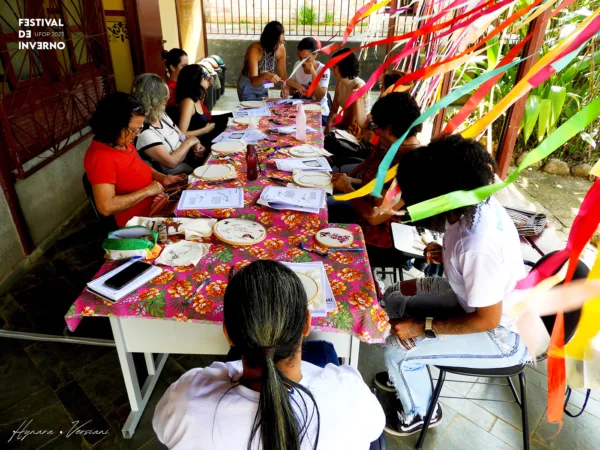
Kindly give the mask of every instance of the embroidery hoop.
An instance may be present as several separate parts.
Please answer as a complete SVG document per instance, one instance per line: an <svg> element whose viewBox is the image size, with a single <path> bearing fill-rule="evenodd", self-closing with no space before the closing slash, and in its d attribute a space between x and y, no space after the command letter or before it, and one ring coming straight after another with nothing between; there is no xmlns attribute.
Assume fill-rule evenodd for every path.
<svg viewBox="0 0 600 450"><path fill-rule="evenodd" d="M308 104L304 104L303 107L305 111L316 111L321 112L323 111L323 107L319 104L310 103Z"/></svg>
<svg viewBox="0 0 600 450"><path fill-rule="evenodd" d="M266 102L262 101L242 101L241 103L240 101L240 106L247 108L260 108L265 107L267 106Z"/></svg>
<svg viewBox="0 0 600 450"><path fill-rule="evenodd" d="M246 150L246 143L239 141L226 140L213 144L211 148L211 151L218 154L233 154L242 152Z"/></svg>
<svg viewBox="0 0 600 450"><path fill-rule="evenodd" d="M294 272L298 277L302 283L304 289L307 295L308 305L312 304L319 294L320 289L315 279L304 273L300 272Z"/></svg>
<svg viewBox="0 0 600 450"><path fill-rule="evenodd" d="M218 239L228 244L241 246L254 245L261 242L266 238L267 232L264 226L257 222L245 219L232 218L234 219L225 219L218 222L214 225L213 232ZM244 234L249 234L254 239L250 240L240 238ZM234 227L245 227L245 230L235 230Z"/></svg>
<svg viewBox="0 0 600 450"><path fill-rule="evenodd" d="M197 178L203 180L218 180L233 179L237 177L235 169L232 165L228 164L211 164L198 167L194 170L193 175Z"/></svg>
<svg viewBox="0 0 600 450"><path fill-rule="evenodd" d="M322 152L320 148L310 145L305 144L303 145L296 146L288 149L288 153L292 156L302 158L322 156Z"/></svg>
<svg viewBox="0 0 600 450"><path fill-rule="evenodd" d="M319 244L325 247L330 248L336 248L349 247L353 243L354 239L353 234L349 230L340 228L331 227L320 230L315 236L315 238ZM349 238L347 243L342 244L338 241L326 236L321 235L325 232L334 233L340 235L348 236Z"/></svg>
<svg viewBox="0 0 600 450"><path fill-rule="evenodd" d="M293 174L293 180L295 184L301 187L310 188L324 188L331 187L331 178L327 172L315 171L301 171ZM313 181L309 181L312 179Z"/></svg>

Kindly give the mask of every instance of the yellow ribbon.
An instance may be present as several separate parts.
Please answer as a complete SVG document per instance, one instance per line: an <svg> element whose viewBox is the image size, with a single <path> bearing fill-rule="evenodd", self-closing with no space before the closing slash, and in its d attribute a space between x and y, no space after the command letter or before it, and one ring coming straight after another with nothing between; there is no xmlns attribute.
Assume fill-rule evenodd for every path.
<svg viewBox="0 0 600 450"><path fill-rule="evenodd" d="M597 296L585 303L582 309L581 317L575 333L573 337L565 347L565 351L568 356L580 360L584 360L585 348L589 341L595 337L600 331L600 296ZM600 252L595 261L594 265L586 280L600 280Z"/></svg>
<svg viewBox="0 0 600 450"><path fill-rule="evenodd" d="M334 199L340 201L350 200L356 198L368 195L372 192L373 187L375 184L375 180L373 180L364 186L357 190L347 194L334 195ZM385 182L387 183L395 177L396 177L398 166L397 164L386 172Z"/></svg>
<svg viewBox="0 0 600 450"><path fill-rule="evenodd" d="M361 15L361 18L364 18L375 12L380 9L387 5L392 0L385 0L385 1L378 3L377 3L369 8L366 12Z"/></svg>

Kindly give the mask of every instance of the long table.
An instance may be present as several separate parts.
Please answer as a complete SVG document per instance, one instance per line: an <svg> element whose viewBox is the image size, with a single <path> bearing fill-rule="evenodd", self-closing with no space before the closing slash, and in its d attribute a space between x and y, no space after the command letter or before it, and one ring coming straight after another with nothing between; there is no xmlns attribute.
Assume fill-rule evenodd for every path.
<svg viewBox="0 0 600 450"><path fill-rule="evenodd" d="M67 327L73 332L84 317L109 317L114 336L132 411L123 428L124 438L132 436L169 353L225 355L230 347L222 332L223 314L223 297L232 268L238 270L256 259L298 262L323 261L338 306L325 317L313 318L310 339L324 339L333 343L340 357L356 368L358 362L359 342L383 343L389 329L388 317L377 301L375 286L366 252L346 253L331 253L327 258L299 248L301 242L308 248L324 251L313 238L318 230L330 226L345 227L353 233L355 247L365 248L364 236L359 225L328 224L326 207L318 215L287 211L278 211L255 204L262 187L272 184L267 176L273 176L272 157L267 150L260 153L262 170L256 182L248 182L245 176L245 160L242 155L235 156L239 177L227 185L244 187L247 204L240 210L214 210L174 211L174 215L192 217L245 217L263 223L268 231L267 239L254 246L234 246L222 243L212 236L203 240L212 244L210 251L196 266L164 267L162 274L117 303L111 303L87 291L82 292L66 314ZM133 353L144 353L149 376L140 387L133 360ZM292 136L280 136L277 141L270 141L267 148L298 143ZM291 109L277 108L278 118L282 123L292 123ZM320 130L320 113L308 112L308 125ZM308 135L308 143L322 146L323 134L319 131ZM107 261L95 277L116 268L121 262ZM208 184L198 181L193 184L192 189L208 188ZM265 129L271 126L267 118L263 118L259 127ZM208 277L211 281L195 294L196 288ZM223 163L212 155L207 164ZM280 173L274 175L287 177L291 174Z"/></svg>

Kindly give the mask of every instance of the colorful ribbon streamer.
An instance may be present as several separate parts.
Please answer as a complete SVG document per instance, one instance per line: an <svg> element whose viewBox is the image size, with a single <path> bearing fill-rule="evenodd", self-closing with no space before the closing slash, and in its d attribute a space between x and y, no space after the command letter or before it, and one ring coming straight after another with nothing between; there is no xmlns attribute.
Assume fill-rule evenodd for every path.
<svg viewBox="0 0 600 450"><path fill-rule="evenodd" d="M514 173L503 182L481 187L471 191L458 191L447 194L410 206L408 210L413 221L417 221L458 208L476 204L515 181L519 174L526 168L548 156L556 149L564 144L599 116L600 112L600 97L589 104L557 129L549 136L535 149L528 153Z"/></svg>
<svg viewBox="0 0 600 450"><path fill-rule="evenodd" d="M354 192L347 194L333 196L337 200L349 200L371 194L375 196L379 196L384 183L383 177L394 158L398 149L412 128L423 123L428 119L436 114L439 110L448 106L456 100L498 74L509 69L522 61L522 58L511 63L482 75L461 87L453 91L423 113L415 120L407 130L390 148L383 159L378 169L377 178Z"/></svg>
<svg viewBox="0 0 600 450"><path fill-rule="evenodd" d="M450 134L454 132L458 126L464 122L467 118L483 100L498 81L503 74L500 74L483 84L468 100L459 111L452 118L443 130L442 134ZM559 5L550 15L545 18L520 42L511 48L507 54L502 59L498 66L502 66L513 60L520 52L526 43L530 40L533 35L540 27L545 26L548 21L565 8L575 2L575 0L566 0ZM550 1L548 5L542 5L538 11L540 14L551 5ZM527 24L533 18L529 17L526 21ZM522 28L521 24L517 29ZM533 16L538 17L537 16L534 12Z"/></svg>

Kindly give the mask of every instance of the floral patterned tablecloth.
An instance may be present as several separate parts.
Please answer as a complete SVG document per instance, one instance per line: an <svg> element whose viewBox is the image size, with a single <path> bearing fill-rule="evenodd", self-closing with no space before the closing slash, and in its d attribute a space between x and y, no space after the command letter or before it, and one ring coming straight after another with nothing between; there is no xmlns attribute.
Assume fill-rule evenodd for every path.
<svg viewBox="0 0 600 450"><path fill-rule="evenodd" d="M211 164L231 164L236 168L237 179L224 183L218 183L202 181L193 182L192 189L206 189L240 187L244 189L244 207L236 209L212 209L180 210L175 208L174 215L178 217L207 217L220 219L229 218L242 218L259 221L265 225L274 225L288 230L292 230L299 226L313 228L326 224L328 219L326 208L321 209L318 215L291 211L280 212L256 203L264 186L279 185L268 177L291 181L291 173L278 171L273 160L289 156L273 151L277 148L301 144L293 135L282 135L276 134L277 141L262 141L257 144L260 172L256 180L249 182L246 175L246 169L245 152L221 158L212 154L206 163ZM279 106L270 108L276 114L269 117L261 117L258 128L266 134L271 127L278 126L269 121L274 118L284 125L291 125L295 123L295 119L291 116L296 110L292 108ZM318 131L307 133L306 143L320 147L324 146L320 112L307 111L307 124ZM243 129L246 127L237 125L229 128L229 130Z"/></svg>
<svg viewBox="0 0 600 450"><path fill-rule="evenodd" d="M211 250L196 266L174 267L163 267L162 274L130 295L113 304L85 290L67 312L66 321L69 329L73 332L84 316L96 316L138 317L210 323L223 323L223 297L232 268L238 270L254 260L261 259L296 262L323 261L337 304L336 310L328 313L326 317L314 318L312 323L314 331L350 332L365 342L382 343L389 330L388 317L377 301L375 286L366 252L346 252L331 253L327 258L298 248L300 242L324 252L314 240L314 235L319 228L303 225L296 219L295 228L291 231L277 225L269 226L267 238L259 244L251 246L232 246L221 243L211 236ZM353 246L365 248L364 238L359 225L331 225L350 229L354 236ZM117 267L121 262L110 261L105 263L96 276L97 277ZM195 294L196 289L208 277L211 281Z"/></svg>

